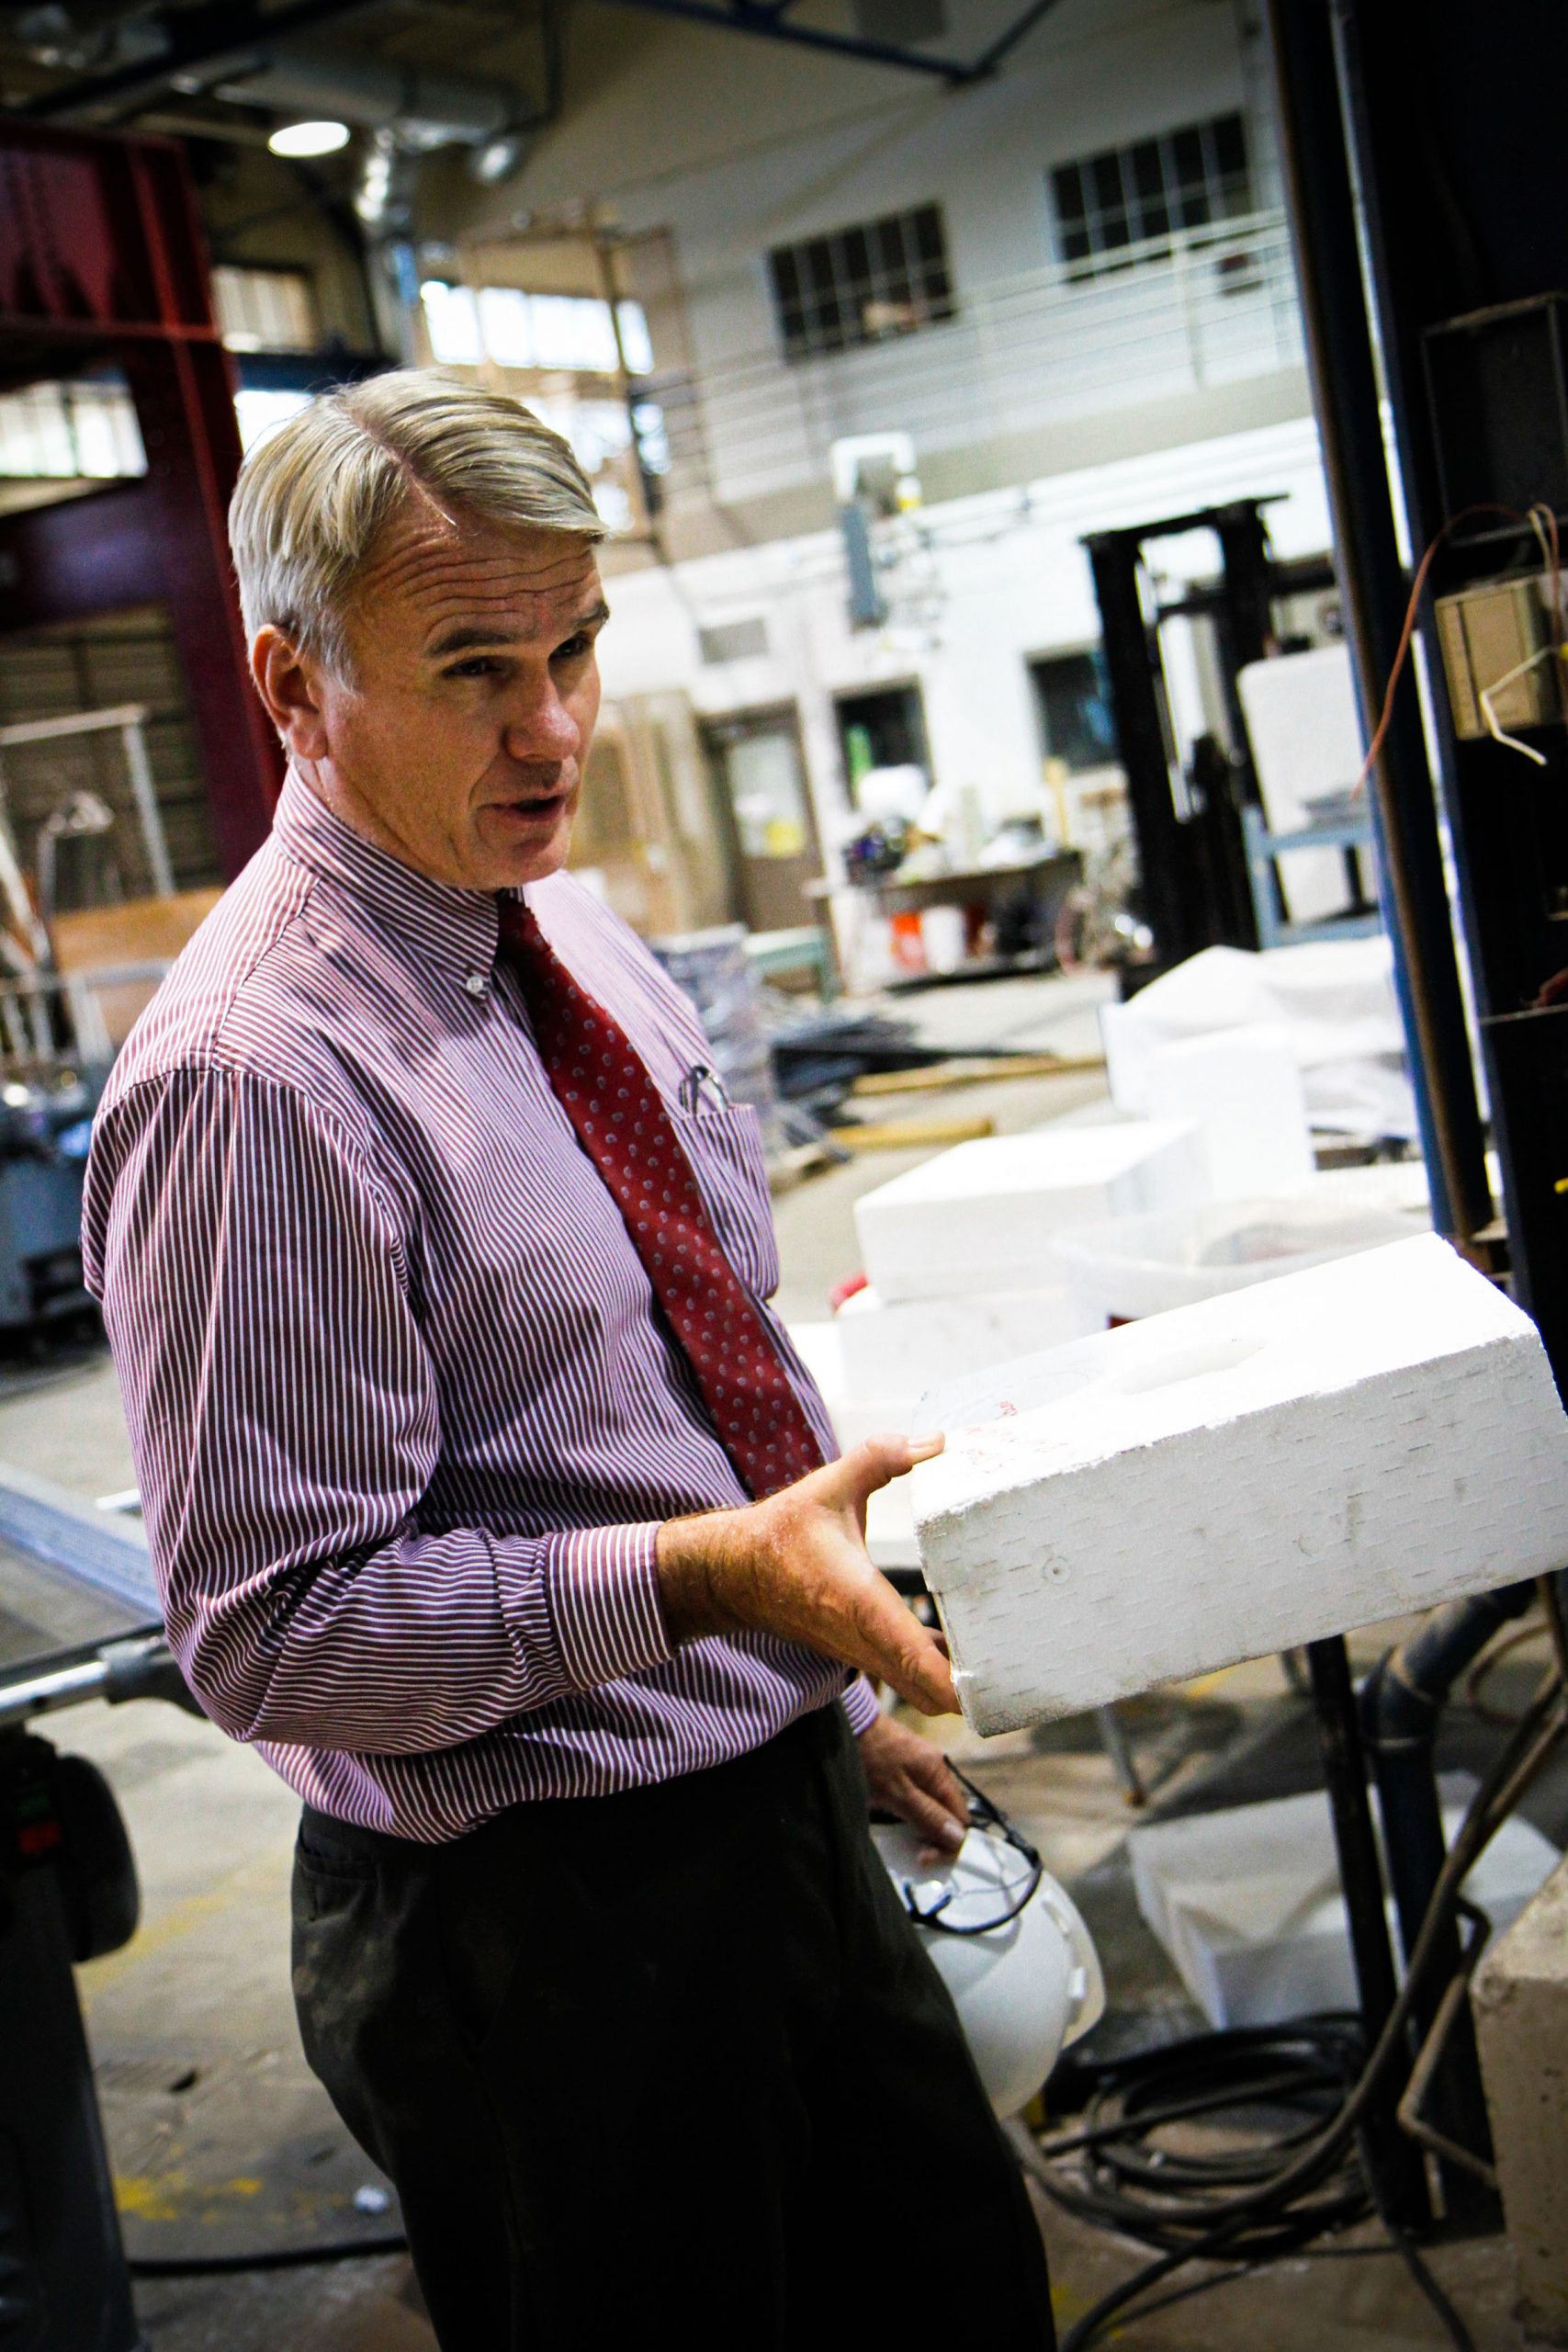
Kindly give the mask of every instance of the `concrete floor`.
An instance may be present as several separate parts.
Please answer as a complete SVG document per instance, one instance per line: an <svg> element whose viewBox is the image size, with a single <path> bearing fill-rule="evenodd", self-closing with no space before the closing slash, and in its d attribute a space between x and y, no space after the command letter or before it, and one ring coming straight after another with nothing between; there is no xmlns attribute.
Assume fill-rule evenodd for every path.
<svg viewBox="0 0 1568 2352"><path fill-rule="evenodd" d="M288 1885L296 1804L259 1760L201 1722L161 1705L85 1706L46 1726L56 1743L96 1758L110 1777L127 1818L143 1881L143 1926L130 1945L79 1972L128 2244L134 2256L214 2255L372 2238L396 2226L396 2210L375 2211L385 2187L350 2142L302 2063L288 1991ZM1113 2005L1098 2040L1128 2048L1197 2022L1176 1977L1136 1912L1124 1849L1128 1815L1091 1724L1078 1722L980 1744L955 1720L931 1728L1025 1827L1086 1912L1105 1963ZM393 2256L292 2272L141 2283L137 2304L152 2352L427 2352L434 2344L405 2259ZM1172 2306L1120 2330L1112 2340L1155 2352L1323 2352L1327 2346L1414 2352L1441 2340L1435 2321L1374 2231L1359 2232L1366 2258L1298 2260ZM1161 1808L1287 1792L1315 1782L1311 1716L1271 1660L1178 1694L1156 1694L1126 1711L1140 1765ZM94 1498L134 1482L111 1371L98 1354L55 1371L0 1373L0 1456ZM1092 1048L1098 983L1032 980L930 992L897 1004L931 1043ZM779 1202L786 1314L820 1318L829 1287L856 1268L852 1202L921 1154L876 1154L814 1178ZM1436 2250L1433 2264L1464 2310L1481 2352L1517 2352L1506 2246L1497 2237ZM1137 2247L1090 2231L1041 2202L1063 2324L1147 2257ZM0 1559L0 1639L20 1649L89 1633L92 1611ZM1065 1077L968 1089L952 1104L993 1117L1001 1132L1081 1112L1101 1091L1095 1078ZM1533 1815L1562 1844L1568 1830L1568 1785L1540 1792ZM1475 1766L1488 1736L1470 1716L1456 1722L1450 1761ZM879 1104L879 1115L932 1109L926 1097Z"/></svg>

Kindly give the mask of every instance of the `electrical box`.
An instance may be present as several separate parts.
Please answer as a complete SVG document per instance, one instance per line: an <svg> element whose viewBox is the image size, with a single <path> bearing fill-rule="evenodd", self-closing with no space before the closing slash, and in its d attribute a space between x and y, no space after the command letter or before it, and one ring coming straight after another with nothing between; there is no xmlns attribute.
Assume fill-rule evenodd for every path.
<svg viewBox="0 0 1568 2352"><path fill-rule="evenodd" d="M1490 733L1481 698L1485 694L1496 728L1504 732L1568 721L1568 703L1564 699L1563 662L1555 647L1562 627L1551 610L1562 585L1544 572L1513 581L1479 585L1437 600L1436 616L1453 723L1460 739L1472 740Z"/></svg>

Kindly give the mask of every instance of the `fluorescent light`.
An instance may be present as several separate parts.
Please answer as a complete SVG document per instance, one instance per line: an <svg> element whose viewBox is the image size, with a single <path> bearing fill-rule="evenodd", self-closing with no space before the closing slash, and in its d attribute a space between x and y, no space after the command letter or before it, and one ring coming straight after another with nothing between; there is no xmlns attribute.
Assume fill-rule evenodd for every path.
<svg viewBox="0 0 1568 2352"><path fill-rule="evenodd" d="M338 120L321 119L301 121L279 126L270 136L267 142L270 151L278 155L292 158L314 157L336 152L347 144L351 135L349 126Z"/></svg>

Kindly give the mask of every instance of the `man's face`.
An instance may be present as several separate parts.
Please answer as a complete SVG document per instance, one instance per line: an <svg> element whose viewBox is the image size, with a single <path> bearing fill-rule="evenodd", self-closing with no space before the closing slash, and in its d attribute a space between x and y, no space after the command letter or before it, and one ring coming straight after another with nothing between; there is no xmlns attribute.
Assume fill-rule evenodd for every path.
<svg viewBox="0 0 1568 2352"><path fill-rule="evenodd" d="M446 517L423 500L391 524L356 584L348 621L349 676L341 680L270 633L262 631L252 655L264 693L304 775L340 816L418 870L446 885L491 890L540 879L564 865L600 696L594 642L607 615L592 543L570 536Z"/></svg>

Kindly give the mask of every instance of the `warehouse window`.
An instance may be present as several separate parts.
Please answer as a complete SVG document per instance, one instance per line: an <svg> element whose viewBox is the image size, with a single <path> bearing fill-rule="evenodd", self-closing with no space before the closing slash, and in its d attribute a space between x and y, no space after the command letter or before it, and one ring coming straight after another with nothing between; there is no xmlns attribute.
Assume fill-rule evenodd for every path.
<svg viewBox="0 0 1568 2352"><path fill-rule="evenodd" d="M1091 277L1168 252L1172 232L1201 228L1247 214L1255 208L1243 117L1233 113L1059 166L1050 175L1055 213L1056 256L1075 277Z"/></svg>
<svg viewBox="0 0 1568 2352"><path fill-rule="evenodd" d="M132 478L146 473L146 459L132 397L122 379L107 374L81 379L39 382L0 396L0 480L70 480Z"/></svg>
<svg viewBox="0 0 1568 2352"><path fill-rule="evenodd" d="M931 204L771 251L768 259L773 296L785 356L796 359L840 351L951 319L954 311L941 209Z"/></svg>
<svg viewBox="0 0 1568 2352"><path fill-rule="evenodd" d="M614 322L607 301L591 297L529 293L513 287L470 287L431 278L421 286L422 306L433 358L440 365L479 365L487 357L501 367L524 370L613 376L618 372L615 324L629 375L645 377L653 371L653 357L645 312L636 300L620 300Z"/></svg>
<svg viewBox="0 0 1568 2352"><path fill-rule="evenodd" d="M219 265L212 271L213 298L222 340L228 348L243 352L306 352L317 349L319 334L312 288L307 274L297 270Z"/></svg>
<svg viewBox="0 0 1568 2352"><path fill-rule="evenodd" d="M1045 755L1061 761L1074 774L1100 769L1117 761L1117 742L1108 675L1102 653L1098 648L1043 657L1029 663Z"/></svg>

